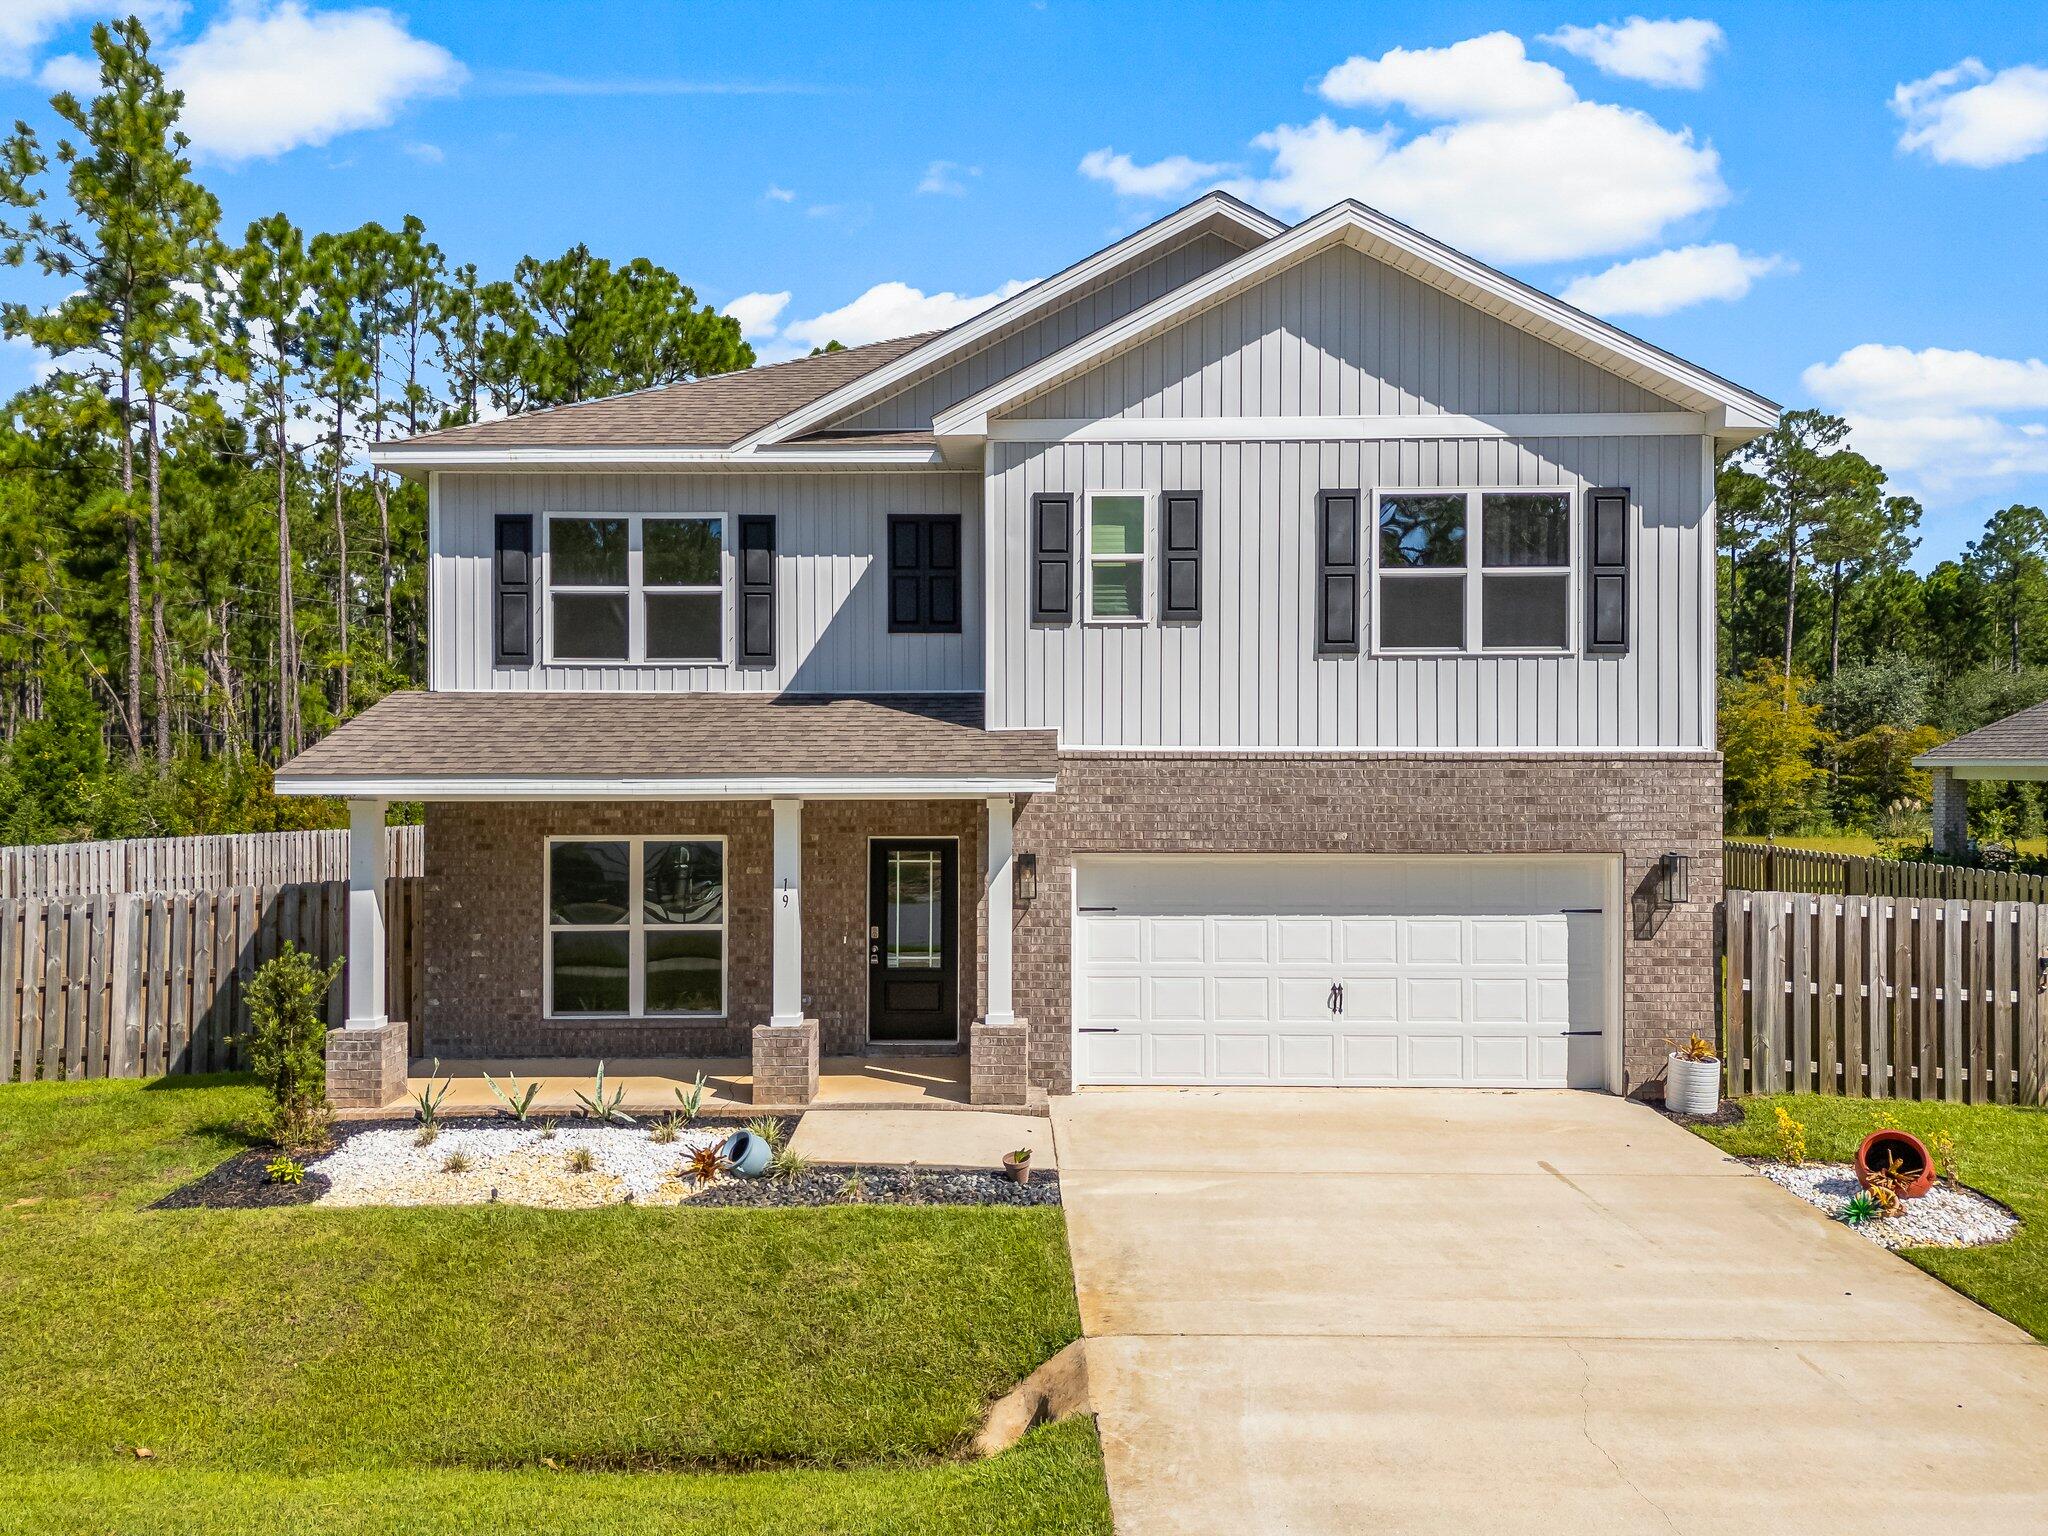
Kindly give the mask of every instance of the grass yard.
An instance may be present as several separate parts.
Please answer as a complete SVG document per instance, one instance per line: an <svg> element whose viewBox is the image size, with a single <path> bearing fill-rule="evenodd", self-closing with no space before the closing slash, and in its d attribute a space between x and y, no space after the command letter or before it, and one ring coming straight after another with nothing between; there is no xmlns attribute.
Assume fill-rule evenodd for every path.
<svg viewBox="0 0 2048 1536"><path fill-rule="evenodd" d="M1805 1127L1808 1157L1815 1161L1851 1161L1862 1138L1874 1129L1897 1126L1925 1138L1944 1128L1955 1138L1961 1181L2007 1204L2023 1222L2012 1242L1978 1249L1908 1249L1901 1255L2043 1340L2048 1340L2048 1111L2028 1108L1860 1100L1810 1095L1746 1098L1741 1125L1695 1128L1700 1135L1735 1155L1775 1156L1774 1107L1781 1105Z"/></svg>
<svg viewBox="0 0 2048 1536"><path fill-rule="evenodd" d="M33 1387L0 1394L0 1505L28 1531L355 1533L549 1528L572 1508L577 1528L595 1533L746 1528L759 1531L1108 1531L1098 1449L1087 1424L1054 1427L984 1464L951 1460L990 1401L1079 1333L1061 1218L1056 1210L849 1208L702 1212L624 1207L565 1213L507 1207L151 1212L148 1203L241 1146L257 1091L230 1079L0 1087L0 1379Z"/></svg>

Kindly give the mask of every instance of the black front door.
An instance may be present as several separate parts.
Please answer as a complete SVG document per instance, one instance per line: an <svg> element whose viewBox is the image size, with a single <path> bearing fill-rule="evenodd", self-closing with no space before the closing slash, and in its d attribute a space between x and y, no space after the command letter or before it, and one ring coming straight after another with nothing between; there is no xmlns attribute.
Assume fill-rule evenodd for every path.
<svg viewBox="0 0 2048 1536"><path fill-rule="evenodd" d="M957 844L939 840L877 840L870 843L869 951L870 955L869 1036L874 1041L957 1041Z"/></svg>

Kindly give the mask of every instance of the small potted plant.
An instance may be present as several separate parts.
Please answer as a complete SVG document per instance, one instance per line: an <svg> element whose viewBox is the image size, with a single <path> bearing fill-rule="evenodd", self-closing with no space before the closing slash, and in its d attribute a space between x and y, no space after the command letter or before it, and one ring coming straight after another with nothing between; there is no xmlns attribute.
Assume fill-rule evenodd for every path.
<svg viewBox="0 0 2048 1536"><path fill-rule="evenodd" d="M1006 1174L1012 1181L1021 1185L1029 1183L1031 1155L1031 1149L1027 1146L1015 1150L1005 1155L1002 1161L1002 1166Z"/></svg>
<svg viewBox="0 0 2048 1536"><path fill-rule="evenodd" d="M1705 1117L1717 1114L1720 1098L1721 1064L1712 1042L1697 1033L1691 1033L1684 1045L1669 1052L1665 1098L1668 1109L1680 1114Z"/></svg>

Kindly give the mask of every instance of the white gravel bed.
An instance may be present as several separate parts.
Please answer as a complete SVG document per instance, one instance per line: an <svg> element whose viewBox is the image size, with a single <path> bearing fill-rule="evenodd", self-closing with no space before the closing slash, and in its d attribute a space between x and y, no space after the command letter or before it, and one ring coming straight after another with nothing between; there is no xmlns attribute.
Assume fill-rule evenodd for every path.
<svg viewBox="0 0 2048 1536"><path fill-rule="evenodd" d="M1923 1196L1902 1202L1900 1213L1889 1218L1867 1221L1851 1229L1889 1249L1912 1247L1975 1247L2006 1241L2016 1233L2019 1222L2004 1206L1970 1189L1938 1183ZM1797 1166L1772 1161L1753 1164L1761 1174L1837 1219L1860 1188L1853 1164L1813 1163Z"/></svg>
<svg viewBox="0 0 2048 1536"><path fill-rule="evenodd" d="M316 1204L349 1206L378 1205L407 1206L498 1202L561 1209L590 1208L614 1203L677 1204L691 1197L699 1187L686 1170L689 1155L701 1146L720 1144L732 1134L732 1127L683 1129L672 1142L654 1142L646 1126L560 1126L551 1136L537 1127L459 1125L444 1127L430 1143L421 1146L417 1126L406 1125L355 1132L328 1154L307 1164L308 1171L325 1175L331 1186ZM588 1148L595 1164L590 1172L572 1172L569 1155L578 1148ZM469 1165L460 1172L447 1169L450 1158L459 1155Z"/></svg>

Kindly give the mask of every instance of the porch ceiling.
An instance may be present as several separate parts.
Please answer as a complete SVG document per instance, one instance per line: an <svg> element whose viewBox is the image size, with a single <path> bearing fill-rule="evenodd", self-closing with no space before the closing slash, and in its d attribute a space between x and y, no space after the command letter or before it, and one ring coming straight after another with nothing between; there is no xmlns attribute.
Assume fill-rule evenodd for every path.
<svg viewBox="0 0 2048 1536"><path fill-rule="evenodd" d="M1050 732L987 731L980 695L512 694L404 692L390 695L279 769L275 785L279 793L401 799L676 798L880 798L1001 795L1050 792L1057 780L1056 736Z"/></svg>

